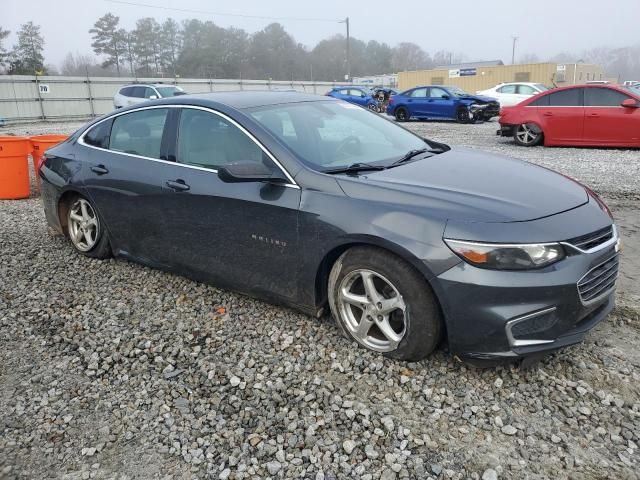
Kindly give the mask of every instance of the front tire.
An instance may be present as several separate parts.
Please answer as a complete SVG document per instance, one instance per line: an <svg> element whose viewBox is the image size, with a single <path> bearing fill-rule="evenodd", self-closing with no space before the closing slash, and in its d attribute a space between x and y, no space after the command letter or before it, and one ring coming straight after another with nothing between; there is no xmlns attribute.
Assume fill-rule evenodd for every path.
<svg viewBox="0 0 640 480"><path fill-rule="evenodd" d="M87 198L78 195L74 197L69 201L67 214L67 234L75 250L88 257L100 259L105 259L111 257L112 253L107 233L103 222L94 206Z"/></svg>
<svg viewBox="0 0 640 480"><path fill-rule="evenodd" d="M438 304L430 287L422 275L409 264L391 253L377 247L354 247L346 252L336 261L329 276L328 295L332 314L344 334L366 348L392 358L409 361L418 361L429 355L439 344L442 332L442 318Z"/></svg>
<svg viewBox="0 0 640 480"><path fill-rule="evenodd" d="M456 112L456 121L459 123L464 124L471 123L473 122L473 118L471 113L468 109L464 107L460 107Z"/></svg>
<svg viewBox="0 0 640 480"><path fill-rule="evenodd" d="M515 143L521 146L531 147L540 144L543 138L543 133L540 128L533 124L521 124L516 127L514 134Z"/></svg>

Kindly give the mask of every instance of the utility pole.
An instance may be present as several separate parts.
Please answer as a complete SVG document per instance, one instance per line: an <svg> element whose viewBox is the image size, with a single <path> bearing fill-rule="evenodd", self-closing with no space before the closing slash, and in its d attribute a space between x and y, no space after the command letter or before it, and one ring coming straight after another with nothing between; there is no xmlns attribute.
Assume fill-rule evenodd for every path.
<svg viewBox="0 0 640 480"><path fill-rule="evenodd" d="M340 21L339 23L346 23L346 62L347 80L351 81L350 57L350 30L349 17L346 17L344 21Z"/></svg>
<svg viewBox="0 0 640 480"><path fill-rule="evenodd" d="M511 64L515 64L515 51L516 41L517 41L519 37L514 35L515 36L512 36L513 43L512 44L512 59Z"/></svg>

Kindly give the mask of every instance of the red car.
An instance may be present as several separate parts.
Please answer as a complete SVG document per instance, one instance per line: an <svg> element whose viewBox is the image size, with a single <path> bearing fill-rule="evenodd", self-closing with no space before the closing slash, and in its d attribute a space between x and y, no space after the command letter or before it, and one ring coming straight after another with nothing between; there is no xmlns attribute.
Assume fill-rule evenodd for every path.
<svg viewBox="0 0 640 480"><path fill-rule="evenodd" d="M533 146L542 143L546 146L597 146L640 147L640 90L634 88L614 85L578 85L574 86L558 88L541 93L511 107L504 107L501 111L499 122L501 126L498 135L514 137L516 143L523 146Z"/></svg>

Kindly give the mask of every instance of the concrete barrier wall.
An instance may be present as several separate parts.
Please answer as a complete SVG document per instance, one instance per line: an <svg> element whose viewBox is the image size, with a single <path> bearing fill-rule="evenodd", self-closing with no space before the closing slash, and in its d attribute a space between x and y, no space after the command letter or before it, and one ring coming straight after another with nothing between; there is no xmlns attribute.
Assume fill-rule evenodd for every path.
<svg viewBox="0 0 640 480"><path fill-rule="evenodd" d="M122 85L139 82L174 84L182 87L187 93L198 93L222 91L293 89L297 91L322 95L338 84L329 82L246 80L234 79L196 79L146 78L106 77L26 76L0 76L0 117L10 122L63 119L81 119L104 114L113 111L113 97Z"/></svg>

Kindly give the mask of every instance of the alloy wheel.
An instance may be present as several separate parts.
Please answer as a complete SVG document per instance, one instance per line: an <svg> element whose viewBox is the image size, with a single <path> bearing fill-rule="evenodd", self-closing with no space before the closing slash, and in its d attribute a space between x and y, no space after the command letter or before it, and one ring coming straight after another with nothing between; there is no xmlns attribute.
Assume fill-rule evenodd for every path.
<svg viewBox="0 0 640 480"><path fill-rule="evenodd" d="M460 108L457 112L457 118L458 122L462 123L466 123L471 121L473 117L471 113L468 109L464 108Z"/></svg>
<svg viewBox="0 0 640 480"><path fill-rule="evenodd" d="M531 128L526 124L522 124L517 128L516 135L517 139L524 145L528 145L536 143L539 139L540 133L537 133Z"/></svg>
<svg viewBox="0 0 640 480"><path fill-rule="evenodd" d="M406 306L402 296L398 290L388 279L372 270L366 269L359 269L351 272L345 276L339 286L338 299L338 310L347 330L359 343L372 350L380 352L390 352L396 349L406 333Z"/></svg>
<svg viewBox="0 0 640 480"><path fill-rule="evenodd" d="M68 230L71 241L77 249L83 252L89 252L96 244L99 237L99 221L96 213L89 202L83 198L79 198L74 202L69 211L68 220Z"/></svg>

